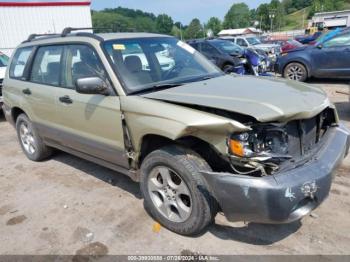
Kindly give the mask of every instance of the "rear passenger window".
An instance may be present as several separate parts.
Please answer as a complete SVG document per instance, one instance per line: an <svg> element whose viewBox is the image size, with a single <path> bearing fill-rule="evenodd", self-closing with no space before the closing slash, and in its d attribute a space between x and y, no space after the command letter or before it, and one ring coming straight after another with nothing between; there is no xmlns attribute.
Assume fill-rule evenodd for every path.
<svg viewBox="0 0 350 262"><path fill-rule="evenodd" d="M63 52L63 46L47 46L45 47L40 47L37 52L33 63L31 75L30 80L33 82L55 86L59 86L60 82L61 59Z"/></svg>
<svg viewBox="0 0 350 262"><path fill-rule="evenodd" d="M23 76L25 67L32 52L33 48L34 47L27 47L25 48L21 48L17 50L12 61L10 68L10 73L9 71L10 78L19 79L21 79Z"/></svg>

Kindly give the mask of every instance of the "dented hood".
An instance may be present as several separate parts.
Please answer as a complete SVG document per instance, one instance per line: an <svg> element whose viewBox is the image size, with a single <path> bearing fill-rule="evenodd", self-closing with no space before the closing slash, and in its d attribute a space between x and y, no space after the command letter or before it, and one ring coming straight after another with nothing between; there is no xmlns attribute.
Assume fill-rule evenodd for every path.
<svg viewBox="0 0 350 262"><path fill-rule="evenodd" d="M294 119L303 119L313 117L329 106L329 101L325 93L319 88L310 86L299 82L268 78L259 78L255 77L226 75L204 81L191 83L165 90L142 95L143 97L186 105L195 105L219 109L251 116L261 122L274 121L279 121L281 122Z"/></svg>

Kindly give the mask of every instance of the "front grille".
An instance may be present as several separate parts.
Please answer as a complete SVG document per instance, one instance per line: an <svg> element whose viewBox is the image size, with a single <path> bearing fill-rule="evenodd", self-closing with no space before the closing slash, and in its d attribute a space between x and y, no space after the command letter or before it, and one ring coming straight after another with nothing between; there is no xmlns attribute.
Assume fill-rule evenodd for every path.
<svg viewBox="0 0 350 262"><path fill-rule="evenodd" d="M322 139L323 134L324 134L329 126L335 121L334 117L334 113L329 109L327 109L315 117L309 119L301 120L297 120L289 122L286 126L286 131L288 135L288 146L289 150L288 154L296 158L299 158L310 153L317 145Z"/></svg>

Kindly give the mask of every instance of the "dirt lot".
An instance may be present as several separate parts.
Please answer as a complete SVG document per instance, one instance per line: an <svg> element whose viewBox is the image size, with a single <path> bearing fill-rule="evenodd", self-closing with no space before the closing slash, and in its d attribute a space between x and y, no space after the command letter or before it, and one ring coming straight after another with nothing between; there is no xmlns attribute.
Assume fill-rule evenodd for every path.
<svg viewBox="0 0 350 262"><path fill-rule="evenodd" d="M312 216L305 217L302 221L287 225L268 225L236 223L228 223L223 216L218 215L215 224L204 234L195 238L179 236L162 228L158 231L154 222L143 209L143 202L140 196L138 185L127 178L112 171L64 153L57 153L51 160L37 164L26 159L19 146L14 129L0 116L0 254L81 254L91 250L96 254L182 254L192 252L208 255L215 254L350 254L350 191L350 158L348 157L337 173L330 196L323 205L314 212ZM342 118L350 128L350 106L347 96L336 94L336 90L348 91L348 87L345 83L337 82L324 83L320 81L312 84L321 86L327 90L332 101L336 103Z"/></svg>

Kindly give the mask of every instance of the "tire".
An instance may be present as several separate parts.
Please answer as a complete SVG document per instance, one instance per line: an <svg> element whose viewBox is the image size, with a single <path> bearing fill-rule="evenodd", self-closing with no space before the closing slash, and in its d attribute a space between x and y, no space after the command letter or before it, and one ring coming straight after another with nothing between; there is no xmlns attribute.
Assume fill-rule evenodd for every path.
<svg viewBox="0 0 350 262"><path fill-rule="evenodd" d="M227 74L232 72L232 70L234 66L231 64L226 64L222 67L222 71Z"/></svg>
<svg viewBox="0 0 350 262"><path fill-rule="evenodd" d="M28 117L24 114L20 114L17 118L16 123L16 128L18 139L23 151L27 157L29 159L33 161L41 161L47 158L52 155L53 150L49 147L45 145L31 122Z"/></svg>
<svg viewBox="0 0 350 262"><path fill-rule="evenodd" d="M200 175L200 171L211 171L209 165L199 156L194 152L179 146L168 146L151 153L146 157L141 166L141 178L140 185L144 200L144 204L145 208L154 219L168 229L182 235L196 235L201 233L208 225L212 223L217 213L218 207L217 203L208 191L208 187L204 178ZM171 215L167 216L163 207L167 206L166 203L172 207L167 209ZM169 174L170 179L166 182L162 179ZM157 186L155 187L152 181L156 181ZM188 191L184 190L184 186L187 186ZM166 168L170 172L164 172ZM180 191L185 192L181 195ZM171 197L168 200L167 195ZM161 178L159 181L159 174Z"/></svg>
<svg viewBox="0 0 350 262"><path fill-rule="evenodd" d="M303 64L299 63L289 63L285 68L283 73L283 77L289 79L289 80L293 80L301 82L305 82L308 78L308 73L306 68Z"/></svg>

